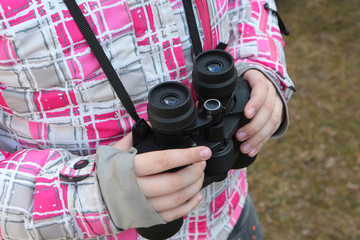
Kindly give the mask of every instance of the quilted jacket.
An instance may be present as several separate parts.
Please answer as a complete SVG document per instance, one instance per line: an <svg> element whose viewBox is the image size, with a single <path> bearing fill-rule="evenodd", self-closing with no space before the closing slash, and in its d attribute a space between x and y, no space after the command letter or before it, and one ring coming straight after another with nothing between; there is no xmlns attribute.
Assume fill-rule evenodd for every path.
<svg viewBox="0 0 360 240"><path fill-rule="evenodd" d="M99 154L97 150L100 146L110 146L130 132L133 122L116 95L62 0L0 0L0 237L6 239L140 239L133 228L136 224L123 228L112 221L109 210L102 197L97 174L97 166L95 161ZM76 0L78 4L128 91L140 117L146 118L147 91L162 81L180 81L191 87L191 77L193 53L182 0ZM196 21L204 50L214 49L220 42L228 43L227 49L234 58L239 75L251 68L259 69L273 82L282 98L287 112L286 102L290 99L293 89L293 84L286 70L282 36L279 30L275 2L270 0L192 0ZM226 239L240 215L247 192L246 169L231 171L225 181L212 184L202 190L205 197L198 207L184 218L183 228L171 239ZM288 126L288 114L276 136L281 136ZM60 175L81 181L64 181ZM89 163L81 168L75 167L85 161ZM114 181L114 190L118 184Z"/></svg>

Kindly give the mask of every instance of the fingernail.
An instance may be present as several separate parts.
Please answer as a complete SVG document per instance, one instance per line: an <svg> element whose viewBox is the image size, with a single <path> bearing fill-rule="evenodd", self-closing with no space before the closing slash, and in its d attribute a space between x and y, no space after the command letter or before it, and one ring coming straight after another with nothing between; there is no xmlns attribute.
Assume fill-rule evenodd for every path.
<svg viewBox="0 0 360 240"><path fill-rule="evenodd" d="M249 145L251 144L245 144L241 146L241 149L244 154L245 152L246 154L247 150L249 150L251 146Z"/></svg>
<svg viewBox="0 0 360 240"><path fill-rule="evenodd" d="M212 154L210 149L208 148L203 148L205 149L201 150L200 155L202 159L206 160L210 158L211 154Z"/></svg>
<svg viewBox="0 0 360 240"><path fill-rule="evenodd" d="M245 132L241 132L237 133L237 139L240 141L244 140L247 136L247 133Z"/></svg>
<svg viewBox="0 0 360 240"><path fill-rule="evenodd" d="M201 163L204 169L205 169L206 165L206 161L202 161Z"/></svg>
<svg viewBox="0 0 360 240"><path fill-rule="evenodd" d="M257 151L257 149L253 149L249 154L250 157L254 157L252 156L256 155Z"/></svg>
<svg viewBox="0 0 360 240"><path fill-rule="evenodd" d="M248 114L250 118L254 116L256 109L253 107L249 109Z"/></svg>

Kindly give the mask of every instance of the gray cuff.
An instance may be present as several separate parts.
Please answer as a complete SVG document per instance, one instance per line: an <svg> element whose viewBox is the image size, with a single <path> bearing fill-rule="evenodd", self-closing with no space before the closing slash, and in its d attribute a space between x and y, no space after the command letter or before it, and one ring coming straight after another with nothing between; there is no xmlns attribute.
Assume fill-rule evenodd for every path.
<svg viewBox="0 0 360 240"><path fill-rule="evenodd" d="M284 106L284 115L283 120L281 124L277 130L272 136L272 138L280 138L287 131L289 124L289 116L287 102L284 97L280 89L280 83L278 79L270 73L263 68L260 67L255 65L240 64L236 66L239 76L243 75L244 72L251 69L255 69L260 71L272 82L276 89L279 95L280 96Z"/></svg>
<svg viewBox="0 0 360 240"><path fill-rule="evenodd" d="M119 229L125 229L143 227L148 227L159 224L165 223L163 219L154 211L139 188L133 168L133 161L137 151L135 148L131 148L128 152L122 152L114 148L107 146L100 146L97 150L96 157L97 175L100 187L101 193L110 216L115 226Z"/></svg>

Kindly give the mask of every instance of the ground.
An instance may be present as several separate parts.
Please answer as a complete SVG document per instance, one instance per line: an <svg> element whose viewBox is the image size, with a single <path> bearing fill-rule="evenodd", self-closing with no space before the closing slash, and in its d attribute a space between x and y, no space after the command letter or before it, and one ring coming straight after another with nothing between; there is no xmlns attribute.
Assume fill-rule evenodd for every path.
<svg viewBox="0 0 360 240"><path fill-rule="evenodd" d="M295 84L297 91L289 102L290 116L290 125L286 134L280 139L271 139L259 154L255 163L248 168L250 194L254 200L258 214L264 228L265 240L295 240L299 239L332 240L360 240L360 86L360 6L358 0L313 0L309 1L287 0L277 0L280 15L291 32L290 36L284 36L288 71Z"/></svg>

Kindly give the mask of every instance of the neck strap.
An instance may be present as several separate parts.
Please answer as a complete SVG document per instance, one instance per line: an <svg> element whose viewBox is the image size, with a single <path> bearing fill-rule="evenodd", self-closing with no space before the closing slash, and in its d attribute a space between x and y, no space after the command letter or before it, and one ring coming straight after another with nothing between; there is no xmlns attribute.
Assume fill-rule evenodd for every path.
<svg viewBox="0 0 360 240"><path fill-rule="evenodd" d="M76 3L75 0L64 0L64 1L82 34L86 40L90 48L97 59L106 76L110 82L125 108L128 112L131 117L136 121L140 119L131 100L131 99L124 87L119 77L105 53L103 49L98 41L95 36L89 24Z"/></svg>
<svg viewBox="0 0 360 240"><path fill-rule="evenodd" d="M139 142L146 138L150 133L151 129L145 121L144 119L140 119L137 113L134 105L131 99L111 63L93 32L90 26L85 17L82 13L80 9L75 0L63 0L78 27L96 58L117 95L121 101L126 110L135 122L136 122L132 130L134 136L133 141L134 147Z"/></svg>
<svg viewBox="0 0 360 240"><path fill-rule="evenodd" d="M185 12L187 22L191 40L192 43L195 56L196 56L202 52L202 46L200 38L199 33L196 22L196 20L193 9L191 0L183 0L183 4Z"/></svg>
<svg viewBox="0 0 360 240"><path fill-rule="evenodd" d="M145 138L151 133L151 129L144 119L140 119L137 113L134 105L119 77L92 30L90 26L78 5L77 6L76 0L63 0L83 36L87 42L90 48L113 88L126 110L135 122L136 122L132 129L133 135L133 142L134 146ZM184 8L194 52L196 56L202 52L202 47L194 13L192 6L191 0L183 0Z"/></svg>

